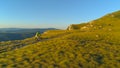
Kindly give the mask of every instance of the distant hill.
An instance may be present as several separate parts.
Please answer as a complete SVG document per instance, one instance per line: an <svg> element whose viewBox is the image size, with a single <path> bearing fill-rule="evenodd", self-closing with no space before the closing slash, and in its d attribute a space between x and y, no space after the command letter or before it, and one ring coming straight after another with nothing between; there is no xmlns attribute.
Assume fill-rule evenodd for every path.
<svg viewBox="0 0 120 68"><path fill-rule="evenodd" d="M0 33L30 33L37 32L41 32L41 33L47 30L57 30L54 28L0 28Z"/></svg>
<svg viewBox="0 0 120 68"><path fill-rule="evenodd" d="M54 28L46 28L42 29L38 28L32 29L33 28L26 29L28 28L0 28L0 41L4 41L15 40L21 40L27 38L29 38L35 35L36 32L38 32L42 33L48 30L57 30Z"/></svg>

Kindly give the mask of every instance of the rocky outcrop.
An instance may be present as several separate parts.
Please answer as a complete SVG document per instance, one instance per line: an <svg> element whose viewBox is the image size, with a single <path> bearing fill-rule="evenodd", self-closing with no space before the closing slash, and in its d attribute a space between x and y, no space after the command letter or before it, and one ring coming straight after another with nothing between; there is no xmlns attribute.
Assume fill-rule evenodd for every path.
<svg viewBox="0 0 120 68"><path fill-rule="evenodd" d="M67 30L74 30L73 25L73 24L69 26L68 26Z"/></svg>

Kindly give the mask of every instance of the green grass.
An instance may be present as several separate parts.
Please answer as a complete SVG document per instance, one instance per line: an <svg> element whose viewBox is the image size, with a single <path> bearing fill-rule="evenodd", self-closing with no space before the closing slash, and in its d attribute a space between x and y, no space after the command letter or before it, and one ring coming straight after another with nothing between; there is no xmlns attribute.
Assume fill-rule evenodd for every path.
<svg viewBox="0 0 120 68"><path fill-rule="evenodd" d="M119 43L120 39L117 37L120 37L119 32L86 32L76 31L72 31L71 35L70 33L62 36L58 36L49 40L44 41L32 44L30 44L22 48L8 52L4 53L1 53L0 57L0 61L1 67L15 67L19 68L23 67L23 68L27 67L32 68L36 67L37 68L41 67L42 68L56 68L54 67L63 68L70 68L68 67L77 68L81 67L84 68L110 68L108 67L115 68L119 68L120 60L120 41ZM65 32L67 32L66 30ZM61 32L60 33L61 35Z"/></svg>
<svg viewBox="0 0 120 68"><path fill-rule="evenodd" d="M3 48L7 51L0 53L0 68L120 68L120 33L119 28L120 30L119 24L120 26L119 22L118 15L116 19L116 16L112 18L111 16L107 15L102 18L96 20L92 22L93 27L89 26L89 23L85 24L84 25L85 26L89 27L88 28L87 30L81 30L81 24L79 29L79 24L76 30L51 30L46 32L41 35L41 41L36 41L33 36L33 38L30 38L23 40L10 41L6 42L0 43L1 46L0 47L8 46L8 48ZM24 45L22 44L26 45L26 46L19 48L8 50L11 48L15 48L13 47ZM82 27L83 27L83 24L82 23ZM20 43L17 45L15 44ZM113 30L108 30L111 29ZM116 24L115 22L116 20Z"/></svg>

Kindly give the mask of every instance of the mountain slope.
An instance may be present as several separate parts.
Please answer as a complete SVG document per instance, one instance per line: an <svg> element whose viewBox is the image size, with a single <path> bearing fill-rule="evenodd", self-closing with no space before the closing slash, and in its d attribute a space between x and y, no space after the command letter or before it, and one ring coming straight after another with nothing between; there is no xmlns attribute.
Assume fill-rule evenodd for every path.
<svg viewBox="0 0 120 68"><path fill-rule="evenodd" d="M0 53L0 68L120 68L120 38L119 23L120 20L117 18L110 17L110 15L107 15L103 17L94 21L91 23L86 23L84 24L74 25L75 29L73 27L72 30L51 30L44 33L40 37L43 39L40 41L38 41L34 43L30 43L35 41L35 39L27 39L27 41L23 40L19 41L19 43L21 43L26 44L26 46L16 49ZM0 44L5 44L2 46L9 46L9 42L4 42ZM115 13L111 13L114 14L116 16L120 13L116 12ZM16 44L16 40L14 43L12 40L11 44ZM77 28L75 27L76 25L77 27ZM18 45L20 46L22 44ZM111 24L113 25L108 25ZM115 22L116 20L116 24Z"/></svg>
<svg viewBox="0 0 120 68"><path fill-rule="evenodd" d="M48 68L48 67L55 68L55 67L62 68L67 68L71 67L76 68L82 67L83 68L90 68L88 67L95 68L105 68L112 67L119 68L120 58L120 39L116 38L119 37L120 37L120 36L116 36L117 33L111 33L113 34L106 32L80 32L76 31L75 33L74 31L69 34L67 34L63 36L58 37L48 40L32 44L30 44L22 48L16 50L10 51L12 52L1 53L0 58L1 58L0 60L1 68L4 67L13 67L22 68L20 67L27 68ZM96 36L97 35L99 36Z"/></svg>

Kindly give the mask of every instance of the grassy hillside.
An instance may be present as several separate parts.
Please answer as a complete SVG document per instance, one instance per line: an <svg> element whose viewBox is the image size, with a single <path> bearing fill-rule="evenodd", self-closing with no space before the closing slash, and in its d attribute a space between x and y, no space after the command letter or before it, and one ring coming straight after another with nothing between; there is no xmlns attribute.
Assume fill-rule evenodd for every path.
<svg viewBox="0 0 120 68"><path fill-rule="evenodd" d="M120 29L119 25L119 21L120 21L118 17L120 13L118 12L114 12L116 13L111 13L115 15L111 17L111 14L109 14L99 19L95 20L90 23L82 24L82 26L77 25L77 28L74 26L76 29L68 30L51 30L44 33L40 36L42 39L38 41L34 37L23 40L10 41L6 42L1 42L0 45L1 50L0 57L0 68L120 68L120 33L119 29Z"/></svg>
<svg viewBox="0 0 120 68"><path fill-rule="evenodd" d="M92 21L84 24L85 25L81 24L76 24L71 26L72 30L77 30L75 29L82 30L91 31L92 29L92 31L96 30L109 31L119 31L120 29L120 11L116 11L118 12L110 13L98 19ZM81 28L81 26L82 26L82 27Z"/></svg>

